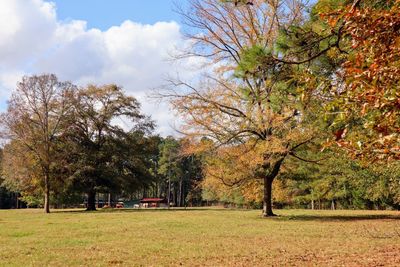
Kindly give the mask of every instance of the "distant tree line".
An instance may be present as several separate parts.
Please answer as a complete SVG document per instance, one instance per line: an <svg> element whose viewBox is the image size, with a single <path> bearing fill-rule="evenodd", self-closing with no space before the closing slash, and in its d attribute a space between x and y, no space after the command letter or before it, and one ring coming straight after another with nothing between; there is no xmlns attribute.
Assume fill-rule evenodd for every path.
<svg viewBox="0 0 400 267"><path fill-rule="evenodd" d="M178 206L187 205L186 198L201 178L200 164L195 156L180 154L180 141L172 137L162 138L154 134L154 124L151 119L140 112L140 103L133 97L127 96L120 87L113 85L78 87L68 82L60 82L55 75L46 74L37 76L24 77L9 100L7 111L1 115L2 133L6 143L2 150L1 164L2 168L0 195L1 207L16 207L15 201L22 201L29 206L43 206L46 213L50 211L50 206L58 206L84 202L82 195L86 195L87 210L96 210L96 193L109 193L124 198L128 198L140 192L140 197L169 197ZM192 193L190 201L198 201Z"/></svg>

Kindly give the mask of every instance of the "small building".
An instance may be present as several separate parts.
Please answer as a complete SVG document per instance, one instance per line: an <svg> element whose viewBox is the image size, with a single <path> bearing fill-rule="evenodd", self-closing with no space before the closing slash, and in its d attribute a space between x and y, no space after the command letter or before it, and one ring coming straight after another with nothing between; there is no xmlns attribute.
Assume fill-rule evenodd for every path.
<svg viewBox="0 0 400 267"><path fill-rule="evenodd" d="M144 198L140 200L140 203L141 207L148 208L165 207L167 206L166 200L162 198Z"/></svg>

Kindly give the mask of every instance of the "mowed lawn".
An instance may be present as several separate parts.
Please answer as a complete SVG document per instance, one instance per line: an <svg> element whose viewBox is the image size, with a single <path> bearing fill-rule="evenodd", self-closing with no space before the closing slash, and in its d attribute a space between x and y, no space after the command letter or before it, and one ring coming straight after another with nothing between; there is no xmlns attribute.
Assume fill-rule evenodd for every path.
<svg viewBox="0 0 400 267"><path fill-rule="evenodd" d="M204 209L182 210L113 210L93 212L73 211L54 211L50 215L43 214L41 210L0 210L0 266L272 266L400 266L400 211L320 211L298 210L276 210L280 217L264 219L260 217L261 211L255 210Z"/></svg>

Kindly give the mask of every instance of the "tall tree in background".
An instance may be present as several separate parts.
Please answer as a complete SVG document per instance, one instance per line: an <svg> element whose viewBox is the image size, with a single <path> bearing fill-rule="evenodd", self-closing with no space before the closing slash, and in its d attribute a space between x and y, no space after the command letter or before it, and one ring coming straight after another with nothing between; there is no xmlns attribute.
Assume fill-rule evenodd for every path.
<svg viewBox="0 0 400 267"><path fill-rule="evenodd" d="M113 152L113 160L112 164L118 172L114 179L114 181L116 192L124 196L130 196L134 193L140 191L148 191L157 181L153 172L154 164L154 159L157 155L158 151L158 136L150 136L152 128L150 127L143 127L143 126L129 132L128 134L112 140L113 145L111 148Z"/></svg>
<svg viewBox="0 0 400 267"><path fill-rule="evenodd" d="M217 149L216 157L221 153L229 155L231 163L236 158L246 155L252 159L246 175L233 176L221 175L218 179L227 184L236 185L246 182L249 178L264 181L263 216L273 216L271 198L273 181L278 174L286 157L291 156L301 159L295 152L314 138L314 133L308 126L307 111L302 104L298 88L302 86L292 79L297 70L292 66L275 60L281 53L275 48L280 27L295 24L302 20L305 5L300 1L253 1L251 5L238 6L222 3L218 0L193 0L191 4L190 12L181 12L187 25L201 32L189 33L188 37L193 41L193 49L184 55L202 57L210 62L211 73L204 76L199 87L182 81L172 81L175 88L163 96L169 97L174 108L183 115L186 123L182 130L197 143L201 137L211 138L213 147Z"/></svg>
<svg viewBox="0 0 400 267"><path fill-rule="evenodd" d="M170 192L177 192L176 188L178 182L178 189L182 189L182 183L184 172L181 165L183 157L180 146L179 141L171 136L166 137L160 145L160 155L159 162L158 173L162 178L166 194L167 200L179 206L182 198L180 197L178 202L177 199L176 194ZM181 190L178 191L181 193Z"/></svg>
<svg viewBox="0 0 400 267"><path fill-rule="evenodd" d="M63 128L66 121L67 115L70 110L70 105L67 101L67 97L75 88L70 82L60 82L55 75L48 74L38 76L24 77L13 93L9 102L7 111L1 115L1 122L3 129L3 136L17 144L20 153L29 153L40 173L40 186L44 195L44 211L49 214L49 200L52 180L55 179L52 172L54 166L53 162L55 151L57 137L62 134Z"/></svg>
<svg viewBox="0 0 400 267"><path fill-rule="evenodd" d="M100 190L109 192L121 185L121 180L134 179L138 180L144 177L137 177L139 168L143 171L144 166L140 167L132 157L132 150L133 140L135 136L134 132L148 134L153 128L153 123L140 112L140 104L135 98L125 95L121 88L115 85L95 86L91 85L79 90L72 100L75 113L70 117L71 123L66 137L70 150L69 156L71 177L76 187L87 193L88 201L87 210L95 210L95 200L96 192ZM118 126L126 120L124 127L131 128L127 131L122 126ZM148 171L144 170L142 174Z"/></svg>
<svg viewBox="0 0 400 267"><path fill-rule="evenodd" d="M203 178L201 168L201 162L198 156L192 153L191 149L187 149L187 144L185 139L176 139L172 136L168 136L161 141L160 148L160 154L158 172L163 192L167 192L166 196L168 199L168 190L170 190L169 196L171 201L178 207L186 206L187 203L191 204L200 202L201 198L198 186Z"/></svg>

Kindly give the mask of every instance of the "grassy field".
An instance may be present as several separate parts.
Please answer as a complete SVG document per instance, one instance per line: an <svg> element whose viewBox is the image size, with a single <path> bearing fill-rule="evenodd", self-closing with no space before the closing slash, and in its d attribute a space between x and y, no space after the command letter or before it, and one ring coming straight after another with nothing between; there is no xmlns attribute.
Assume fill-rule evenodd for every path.
<svg viewBox="0 0 400 267"><path fill-rule="evenodd" d="M48 215L42 214L42 210L0 210L0 266L189 266L385 266L400 266L400 212L392 211L330 211L278 210L279 217L264 219L260 217L260 211L248 210L206 209L192 210L114 210L93 212L73 211L56 211Z"/></svg>

